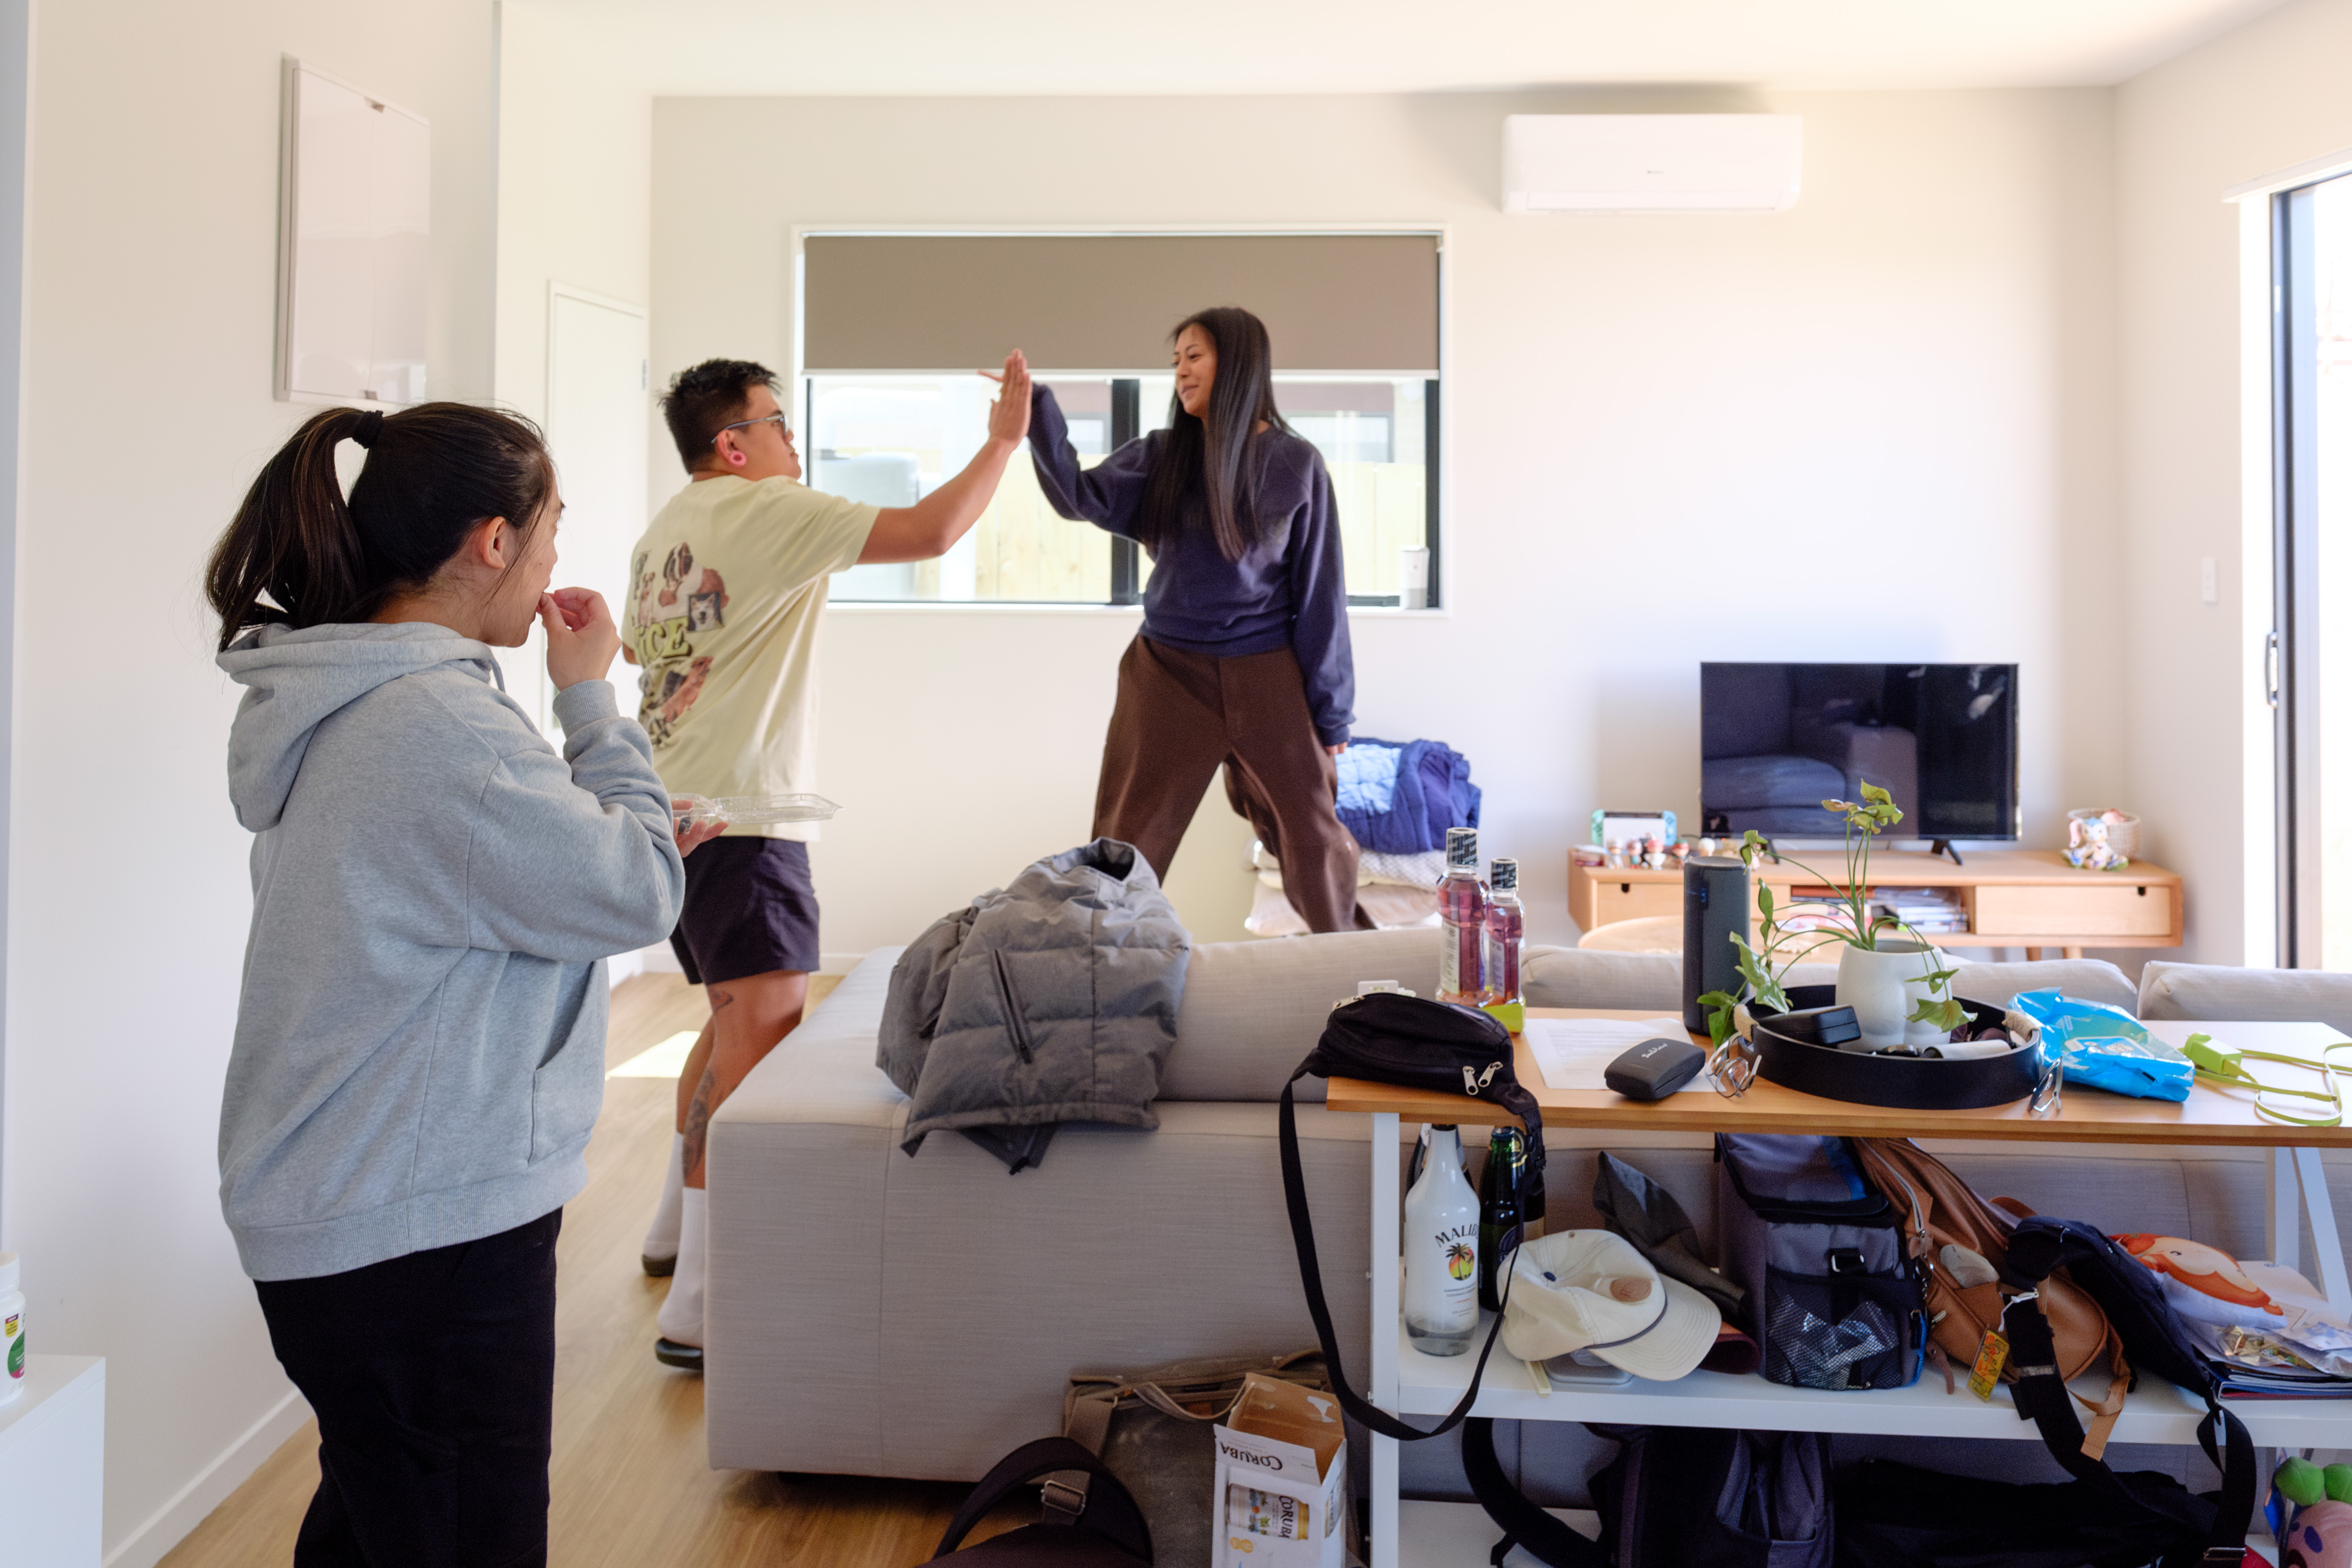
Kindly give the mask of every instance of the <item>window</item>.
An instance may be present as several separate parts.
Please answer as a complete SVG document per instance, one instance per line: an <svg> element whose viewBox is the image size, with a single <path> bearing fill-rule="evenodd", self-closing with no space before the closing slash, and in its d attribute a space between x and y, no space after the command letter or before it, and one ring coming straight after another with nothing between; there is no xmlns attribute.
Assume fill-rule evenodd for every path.
<svg viewBox="0 0 2352 1568"><path fill-rule="evenodd" d="M1276 377L1276 400L1296 432L1317 447L1330 472L1351 605L1396 605L1402 602L1404 548L1433 548L1435 525L1427 454L1434 445L1435 382L1418 377ZM832 584L835 601L1135 603L1149 574L1150 558L1129 542L1055 513L1039 488L1024 446L976 526L947 556L930 562L855 566ZM807 376L803 398L812 488L882 506L908 506L961 469L982 446L993 384L975 376L834 375ZM1166 426L1173 396L1171 376L1087 377L1040 373L1064 411L1082 466L1090 467L1135 434Z"/></svg>
<svg viewBox="0 0 2352 1568"><path fill-rule="evenodd" d="M2352 970L2352 176L2342 176L2273 197L2275 566L2274 674L2280 835L2279 962L2284 966Z"/></svg>
<svg viewBox="0 0 2352 1568"><path fill-rule="evenodd" d="M1167 425L1174 386L1164 362L1166 325L1212 300L1244 300L1269 324L1279 363L1318 366L1275 375L1276 399L1295 430L1318 448L1331 475L1351 605L1400 605L1407 549L1429 551L1429 604L1436 604L1438 391L1434 235L1290 236L809 236L803 243L801 407L812 487L885 506L910 505L957 472L980 447L994 384L954 364L984 364L1018 344L1059 401L1082 463L1089 466L1133 437ZM856 567L833 584L835 601L1135 603L1149 579L1150 559L1129 542L1053 513L1025 451L1015 458L987 511L958 547L938 562Z"/></svg>

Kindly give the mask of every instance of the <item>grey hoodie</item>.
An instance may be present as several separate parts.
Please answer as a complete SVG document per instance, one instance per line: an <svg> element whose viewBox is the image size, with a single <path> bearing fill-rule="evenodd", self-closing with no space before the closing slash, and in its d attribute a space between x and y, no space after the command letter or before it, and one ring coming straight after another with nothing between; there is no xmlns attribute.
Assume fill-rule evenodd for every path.
<svg viewBox="0 0 2352 1568"><path fill-rule="evenodd" d="M229 788L239 822L257 835L251 859L255 902L218 1142L224 1211L248 1275L260 1280L316 1277L498 1233L556 1209L585 1184L583 1150L601 1102L607 996L603 958L660 940L676 923L685 878L645 731L619 713L608 681L580 682L555 698L566 745L560 758L498 685L491 649L437 625L408 623L261 628L219 657L219 666L247 689L229 739Z"/></svg>

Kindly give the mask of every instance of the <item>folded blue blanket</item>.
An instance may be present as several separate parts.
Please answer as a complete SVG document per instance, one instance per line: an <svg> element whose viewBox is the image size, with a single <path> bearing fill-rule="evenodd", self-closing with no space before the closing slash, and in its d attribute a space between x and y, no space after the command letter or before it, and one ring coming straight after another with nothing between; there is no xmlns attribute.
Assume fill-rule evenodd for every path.
<svg viewBox="0 0 2352 1568"><path fill-rule="evenodd" d="M1359 737L1338 760L1338 816L1365 851L1412 855L1443 848L1447 827L1478 826L1482 791L1470 782L1468 760L1442 742L1425 740L1397 742Z"/></svg>

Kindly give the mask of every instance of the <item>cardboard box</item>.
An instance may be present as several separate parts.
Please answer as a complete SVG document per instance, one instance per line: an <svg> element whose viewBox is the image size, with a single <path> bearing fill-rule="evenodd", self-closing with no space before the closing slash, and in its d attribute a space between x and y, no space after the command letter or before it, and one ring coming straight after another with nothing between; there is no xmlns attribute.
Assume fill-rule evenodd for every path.
<svg viewBox="0 0 2352 1568"><path fill-rule="evenodd" d="M1336 1398L1287 1382L1250 1373L1227 1421L1214 1429L1217 1453L1212 1562L1218 1568L1340 1568L1346 1562L1347 1460L1344 1427Z"/></svg>

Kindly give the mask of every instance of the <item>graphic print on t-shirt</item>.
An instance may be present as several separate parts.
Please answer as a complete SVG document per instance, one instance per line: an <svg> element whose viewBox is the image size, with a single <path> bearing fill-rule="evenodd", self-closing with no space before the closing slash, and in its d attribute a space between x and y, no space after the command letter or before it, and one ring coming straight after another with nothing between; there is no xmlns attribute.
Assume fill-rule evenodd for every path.
<svg viewBox="0 0 2352 1568"><path fill-rule="evenodd" d="M667 744L701 694L712 662L709 656L696 656L696 637L723 629L729 596L720 573L698 564L690 543L679 542L656 566L651 552L639 552L633 564L634 613L631 618L642 672L640 720L657 752Z"/></svg>

